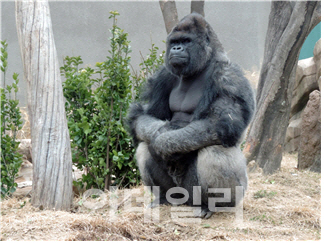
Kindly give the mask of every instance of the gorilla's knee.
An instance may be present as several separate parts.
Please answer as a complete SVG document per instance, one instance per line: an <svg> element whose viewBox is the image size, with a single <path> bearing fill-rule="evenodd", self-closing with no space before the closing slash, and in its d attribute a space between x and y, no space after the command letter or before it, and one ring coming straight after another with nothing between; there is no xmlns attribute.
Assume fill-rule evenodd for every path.
<svg viewBox="0 0 324 243"><path fill-rule="evenodd" d="M230 189L230 193L231 201L228 205L235 205L235 188L238 186L242 186L244 191L247 190L248 182L246 171L246 161L244 156L238 147L223 148L225 147L216 145L205 148L199 151L197 162L197 173L199 184L201 185L202 195L202 199L204 203L208 203L208 197L212 196L209 192L214 191L211 189ZM216 194L213 196L221 196Z"/></svg>
<svg viewBox="0 0 324 243"><path fill-rule="evenodd" d="M148 149L148 147L147 143L143 142L142 142L140 143L139 144L135 154L137 162L137 163L141 176L142 180L146 186L155 186L155 184L153 181L154 176L153 174L149 172L155 169L152 167L155 167L153 159Z"/></svg>
<svg viewBox="0 0 324 243"><path fill-rule="evenodd" d="M141 176L145 186L160 186L160 192L165 194L166 191L171 188L176 186L173 180L168 173L166 168L162 164L158 162L151 156L147 143L141 142L138 146L136 153L137 164L141 174Z"/></svg>
<svg viewBox="0 0 324 243"><path fill-rule="evenodd" d="M141 142L138 146L137 150L136 151L136 158L138 167L142 176L145 171L146 161L147 161L151 158L150 154L148 150L148 146L145 142Z"/></svg>

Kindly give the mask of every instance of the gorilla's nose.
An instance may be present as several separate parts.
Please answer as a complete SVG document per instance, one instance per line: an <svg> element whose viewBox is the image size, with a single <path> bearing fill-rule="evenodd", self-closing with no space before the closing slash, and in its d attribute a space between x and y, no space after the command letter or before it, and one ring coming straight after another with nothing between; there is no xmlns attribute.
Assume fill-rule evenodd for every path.
<svg viewBox="0 0 324 243"><path fill-rule="evenodd" d="M171 53L174 54L180 53L184 51L184 48L181 46L175 46L171 48Z"/></svg>

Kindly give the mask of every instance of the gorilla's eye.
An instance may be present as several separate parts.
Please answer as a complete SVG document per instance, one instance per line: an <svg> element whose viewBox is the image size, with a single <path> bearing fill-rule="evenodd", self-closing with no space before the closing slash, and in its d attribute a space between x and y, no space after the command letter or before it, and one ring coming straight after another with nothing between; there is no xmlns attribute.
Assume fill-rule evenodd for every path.
<svg viewBox="0 0 324 243"><path fill-rule="evenodd" d="M177 39L174 39L170 41L170 44L179 44L181 42Z"/></svg>
<svg viewBox="0 0 324 243"><path fill-rule="evenodd" d="M191 42L191 39L189 38L185 38L181 41L186 44Z"/></svg>

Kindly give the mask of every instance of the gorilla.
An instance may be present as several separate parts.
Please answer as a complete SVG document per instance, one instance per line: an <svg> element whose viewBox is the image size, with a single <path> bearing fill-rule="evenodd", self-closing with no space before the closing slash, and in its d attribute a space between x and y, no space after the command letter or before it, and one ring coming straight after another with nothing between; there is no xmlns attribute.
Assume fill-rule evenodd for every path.
<svg viewBox="0 0 324 243"><path fill-rule="evenodd" d="M230 62L221 44L212 28L200 14L192 13L184 18L176 25L168 36L166 42L167 48L164 65L148 80L139 102L133 103L130 107L128 117L128 126L134 142L137 147L136 158L143 182L147 186L159 186L159 191L155 193L155 199L150 206L154 207L160 204L172 203L167 198L169 189L184 189L188 192L186 204L194 207L196 202L201 202L197 216L208 218L212 213L207 201L211 196L224 197L224 193L211 193L210 188L230 188L230 201L223 202L219 201L216 207L235 206L235 186L242 186L246 191L248 183L245 158L240 149L240 144L253 115L255 106L254 94L249 83L238 66ZM175 201L184 197L183 190L177 190L172 194ZM195 193L198 187L200 193Z"/></svg>

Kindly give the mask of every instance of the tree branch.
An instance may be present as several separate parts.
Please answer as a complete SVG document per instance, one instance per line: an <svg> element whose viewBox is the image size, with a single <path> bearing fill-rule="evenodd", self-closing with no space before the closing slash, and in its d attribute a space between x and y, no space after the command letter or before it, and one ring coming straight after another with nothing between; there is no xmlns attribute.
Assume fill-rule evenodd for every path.
<svg viewBox="0 0 324 243"><path fill-rule="evenodd" d="M255 159L258 165L263 169L264 173L272 173L280 168L285 138L286 130L288 126L292 95L292 91L295 80L297 62L300 50L306 38L318 20L318 11L320 2L308 1L300 1L296 2L292 5L288 2L274 2L272 4L267 34L264 58L257 93L257 112L251 124L244 151L249 161Z"/></svg>
<svg viewBox="0 0 324 243"><path fill-rule="evenodd" d="M201 14L203 16L205 16L204 10L204 6L205 2L204 0L192 0L191 3L191 13L195 12Z"/></svg>
<svg viewBox="0 0 324 243"><path fill-rule="evenodd" d="M175 1L173 0L160 0L159 2L160 6L163 16L167 34L169 34L175 25L179 22L178 17L178 15Z"/></svg>

